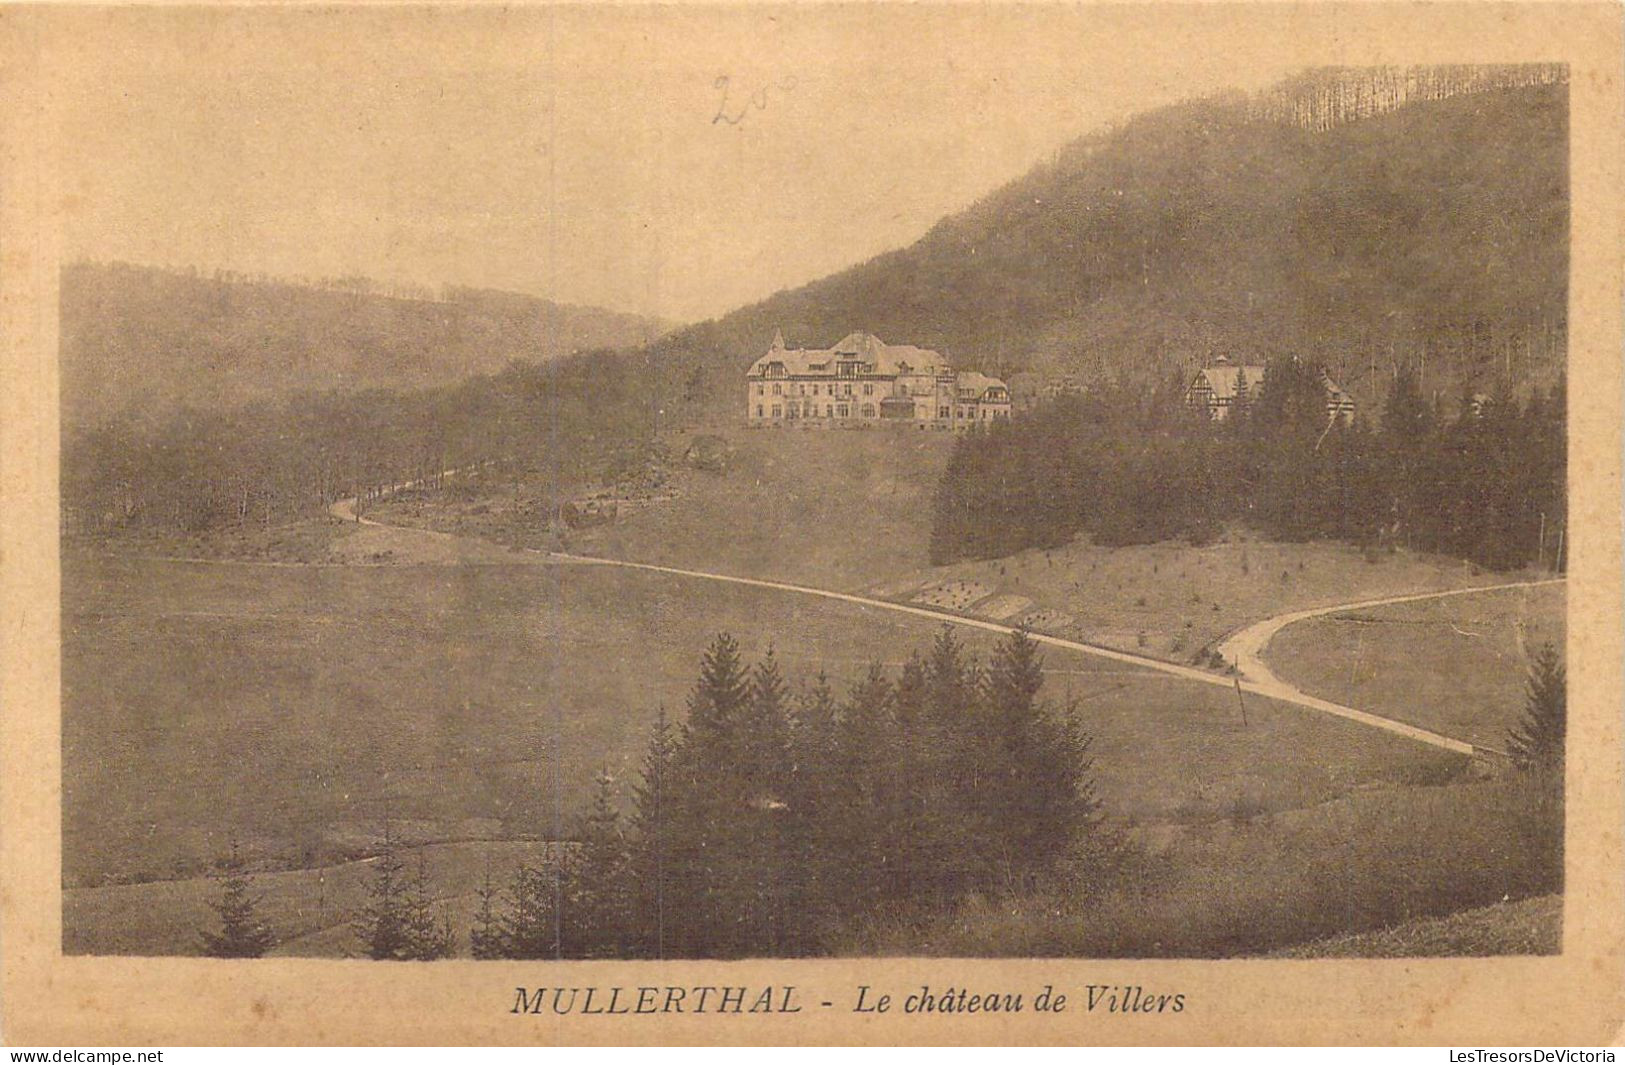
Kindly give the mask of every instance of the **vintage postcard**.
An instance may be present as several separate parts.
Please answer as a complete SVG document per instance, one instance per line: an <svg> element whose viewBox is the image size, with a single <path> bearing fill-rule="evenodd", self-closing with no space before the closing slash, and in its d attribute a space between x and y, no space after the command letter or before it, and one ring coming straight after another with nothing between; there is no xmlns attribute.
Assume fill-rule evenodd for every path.
<svg viewBox="0 0 1625 1065"><path fill-rule="evenodd" d="M1621 11L1607 4L13 6L0 10L0 313L3 317L3 1030L10 1044L743 1043L1613 1043L1625 1018L1620 761Z"/></svg>

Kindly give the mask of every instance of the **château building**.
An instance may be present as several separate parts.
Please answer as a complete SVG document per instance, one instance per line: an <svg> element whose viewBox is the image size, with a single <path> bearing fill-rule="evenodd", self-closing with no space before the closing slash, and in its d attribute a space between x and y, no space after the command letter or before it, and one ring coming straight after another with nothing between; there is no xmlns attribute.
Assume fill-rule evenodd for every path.
<svg viewBox="0 0 1625 1065"><path fill-rule="evenodd" d="M776 332L770 350L752 365L746 375L747 426L857 427L871 425L960 430L1010 417L1010 391L1002 380L972 371L955 371L938 352L913 346L887 344L869 333L853 332L828 349L787 349L781 333Z"/></svg>

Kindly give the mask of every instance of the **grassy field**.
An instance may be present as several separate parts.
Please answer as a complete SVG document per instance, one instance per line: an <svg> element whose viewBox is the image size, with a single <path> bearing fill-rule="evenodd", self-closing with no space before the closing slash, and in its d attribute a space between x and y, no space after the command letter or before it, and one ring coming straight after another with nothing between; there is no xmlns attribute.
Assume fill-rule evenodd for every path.
<svg viewBox="0 0 1625 1065"><path fill-rule="evenodd" d="M212 529L190 535L158 530L132 530L122 534L65 540L64 546L69 549L128 557L180 558L283 563L322 563L351 548L347 542L360 528L327 516L265 528L251 521L243 526Z"/></svg>
<svg viewBox="0 0 1625 1065"><path fill-rule="evenodd" d="M667 500L624 515L611 524L567 532L562 545L581 553L795 582L915 602L1184 662L1237 627L1286 611L1405 593L1451 589L1512 579L1455 560L1400 551L1368 554L1347 545L1270 543L1238 531L1202 548L1176 542L1121 548L1096 547L1083 541L996 559L931 568L927 559L933 494L953 443L946 434L878 431L723 430L735 452L725 474L672 466ZM465 533L527 546L560 546L560 539L544 530L535 506L509 496L460 500L449 495L388 502L371 512L381 520ZM680 435L665 441L668 453L681 456L686 440Z"/></svg>
<svg viewBox="0 0 1625 1065"><path fill-rule="evenodd" d="M651 574L539 565L318 567L199 565L69 557L65 563L64 642L65 873L68 883L95 883L108 876L141 879L190 873L224 853L228 831L236 830L253 851L293 865L344 857L372 838L384 817L436 826L424 838L453 838L550 826L557 805L569 813L600 766L624 777L639 763L647 727L662 703L679 715L703 646L721 629L736 632L751 655L774 643L789 673L805 676L822 663L837 680L930 640L930 623L745 588L711 585L700 596L691 582Z"/></svg>
<svg viewBox="0 0 1625 1065"><path fill-rule="evenodd" d="M974 614L1006 612L1015 597L1028 601L1024 611L1033 627L1086 641L1185 662L1229 632L1253 621L1294 610L1407 593L1442 590L1503 582L1513 577L1481 572L1464 562L1400 551L1367 556L1352 546L1329 543L1273 543L1235 532L1220 541L1200 548L1177 542L1118 548L1098 547L1079 540L1053 550L1030 550L1005 558L920 570L884 583L876 589L889 597L927 601L968 587L977 599L956 608Z"/></svg>
<svg viewBox="0 0 1625 1065"><path fill-rule="evenodd" d="M1313 941L1279 952L1279 957L1300 958L1355 957L1372 958L1439 957L1489 957L1522 954L1558 954L1562 946L1562 896L1553 894L1494 904L1442 917L1418 919L1378 931Z"/></svg>
<svg viewBox="0 0 1625 1065"><path fill-rule="evenodd" d="M209 875L136 884L73 888L64 891L64 952L139 955L202 954L201 930L217 928L219 919L209 904L219 896L219 884ZM251 875L251 890L258 901L256 911L280 940L270 955L344 957L361 953L350 921L367 905L373 860L364 858L333 865L257 872ZM477 893L488 867L494 883L502 886L519 863L545 861L549 845L533 841L479 841L417 845L404 854L407 876L415 877L421 868L433 886L436 906L460 932L460 945L466 954L466 933L478 905Z"/></svg>
<svg viewBox="0 0 1625 1065"><path fill-rule="evenodd" d="M931 621L747 588L711 585L655 574L545 565L288 567L177 564L68 557L64 604L64 879L69 886L121 892L110 885L194 877L224 855L234 835L262 868L337 865L375 852L385 821L406 844L532 839L566 828L600 766L625 781L635 774L649 723L661 703L679 715L703 644L719 629L733 630L753 657L772 645L794 684L825 668L839 690L875 660L895 666L936 631ZM1047 656L1049 697L1074 699L1096 742L1097 776L1109 810L1156 848L1181 826L1247 818L1313 806L1367 785L1451 779L1461 764L1420 745L1292 707L1249 698L1246 728L1233 694L1053 650ZM131 933L98 946L100 919L68 929L91 949L117 949ZM966 635L973 650L985 653L990 635ZM177 919L154 917L156 939ZM129 906L155 904L132 894Z"/></svg>
<svg viewBox="0 0 1625 1065"><path fill-rule="evenodd" d="M1531 589L1514 589L1374 608L1311 619L1284 628L1272 642L1265 657L1281 677L1317 695L1486 746L1504 750L1507 731L1517 725L1522 713L1529 654L1548 641L1563 649L1565 588L1558 585Z"/></svg>
<svg viewBox="0 0 1625 1065"><path fill-rule="evenodd" d="M670 499L623 514L614 524L568 531L562 539L545 531L541 508L521 493L505 489L478 499L459 500L454 493L382 503L370 512L376 519L486 537L500 542L538 547L562 546L584 553L851 590L916 567L927 557L932 497L953 443L949 434L883 431L811 431L722 429L734 452L724 472L699 471L674 460L668 469ZM682 456L690 438L675 433L662 441L669 455Z"/></svg>
<svg viewBox="0 0 1625 1065"><path fill-rule="evenodd" d="M1542 801L1544 793L1514 774L1500 779L1456 781L1446 786L1365 787L1319 806L1190 826L1175 834L1162 849L1139 856L1118 882L1092 889L1063 889L1019 899L972 900L951 914L922 926L877 920L844 944L848 953L926 953L945 956L1224 957L1266 954L1338 936L1357 935L1500 902L1547 895L1561 888L1561 811ZM1501 943L1508 951L1551 950L1552 937L1533 934ZM1356 940L1342 951L1386 956L1392 943Z"/></svg>
<svg viewBox="0 0 1625 1065"><path fill-rule="evenodd" d="M249 559L320 558L327 566L206 565L68 554L64 563L64 862L66 943L82 951L190 952L214 886L203 874L238 840L266 880L286 952L336 955L351 949L340 911L385 829L446 873L447 905L465 908L473 864L567 830L600 767L629 782L659 705L680 717L701 649L718 630L733 631L753 658L772 646L795 687L823 668L840 691L874 660L895 667L934 636L936 622L845 604L644 572L557 565L486 542L427 531L323 524L282 534L288 558L252 544ZM1142 888L1073 925L986 914L932 942L944 952L1219 953L1262 950L1492 901L1513 872L1493 861L1465 874L1496 822L1463 760L1359 725L1248 696L1245 726L1236 694L1091 657L1048 651L1046 696L1074 702L1091 734L1100 796L1152 866ZM673 498L603 527L569 533L573 550L868 591L1040 627L1177 659L1251 619L1309 605L1497 580L1460 564L1397 553L1370 559L1339 545L1278 545L1237 538L1201 548L1172 544L1110 550L1083 545L940 569L923 568L930 489L949 441L881 433L738 433L727 473L683 469L672 477ZM1521 701L1522 663L1506 642L1560 634L1561 592L1523 598L1476 596L1288 627L1270 650L1283 675L1316 693L1443 730ZM376 509L374 517L481 531L520 544L538 532L479 502L452 509L419 499ZM1420 689L1399 670L1424 633L1432 686ZM1272 914L1267 942L1244 936L1251 911ZM1125 931L1102 940L1099 919L1107 912ZM967 633L972 651L985 655L991 635ZM1365 901L1338 900L1352 876ZM863 949L890 949L884 928ZM1354 846L1342 866L1324 857ZM792 524L820 535L789 537Z"/></svg>

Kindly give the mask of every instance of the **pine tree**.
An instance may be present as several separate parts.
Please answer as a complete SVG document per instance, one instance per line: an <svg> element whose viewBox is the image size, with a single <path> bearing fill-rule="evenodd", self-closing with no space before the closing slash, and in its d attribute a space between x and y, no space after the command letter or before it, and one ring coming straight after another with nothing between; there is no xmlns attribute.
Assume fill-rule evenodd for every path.
<svg viewBox="0 0 1625 1065"><path fill-rule="evenodd" d="M640 931L640 952L647 957L662 958L666 956L667 899L672 890L671 871L668 861L671 836L672 768L678 740L662 705L650 734L639 783L633 788L633 842L630 859L634 885L633 901L634 924Z"/></svg>
<svg viewBox="0 0 1625 1065"><path fill-rule="evenodd" d="M1438 445L1435 434L1437 422L1423 395L1415 373L1408 366L1395 379L1387 397L1381 424L1381 447L1387 478L1384 494L1387 501L1388 520L1396 523L1407 542L1425 530L1421 528L1431 500L1443 491L1439 462L1428 453Z"/></svg>
<svg viewBox="0 0 1625 1065"><path fill-rule="evenodd" d="M204 951L208 956L224 958L255 958L263 956L276 942L275 934L260 920L257 910L260 899L252 894L250 880L243 868L236 841L232 841L228 867L219 881L220 896L211 903L220 921L220 932L202 932Z"/></svg>
<svg viewBox="0 0 1625 1065"><path fill-rule="evenodd" d="M811 685L799 693L792 718L791 767L783 823L784 848L799 872L788 886L787 907L808 919L797 926L796 934L804 939L811 919L833 899L840 872L834 840L835 826L829 812L836 795L834 778L836 754L837 706L826 674L820 672Z"/></svg>
<svg viewBox="0 0 1625 1065"><path fill-rule="evenodd" d="M515 959L555 959L563 956L561 929L561 898L566 877L565 865L569 859L562 847L555 847L553 855L542 865L521 864L516 870L503 900L505 904L497 922L500 957Z"/></svg>
<svg viewBox="0 0 1625 1065"><path fill-rule="evenodd" d="M392 840L386 831L383 851L373 859L373 876L368 888L368 902L352 926L368 957L377 960L401 960L407 956L408 933L406 929L409 885L404 874L404 866L394 848Z"/></svg>
<svg viewBox="0 0 1625 1065"><path fill-rule="evenodd" d="M455 948L455 936L448 916L436 913L424 854L420 850L416 873L412 880L404 923L405 938L403 960L426 961L449 957Z"/></svg>
<svg viewBox="0 0 1625 1065"><path fill-rule="evenodd" d="M481 886L477 893L479 904L470 934L471 953L474 958L482 960L500 958L505 955L498 915L496 911L497 892L492 879L490 863L488 858Z"/></svg>
<svg viewBox="0 0 1625 1065"><path fill-rule="evenodd" d="M731 636L724 633L715 638L701 659L700 675L688 701L688 714L670 768L665 808L666 940L669 952L699 956L737 956L757 949L753 937L762 926L755 860L756 834L765 828L760 817L778 802L752 793L752 786L764 775L750 762L751 677Z"/></svg>
<svg viewBox="0 0 1625 1065"><path fill-rule="evenodd" d="M790 723L788 713L788 691L771 646L752 672L747 703L741 721L741 745L748 792L753 803L782 803L786 793L790 772Z"/></svg>
<svg viewBox="0 0 1625 1065"><path fill-rule="evenodd" d="M568 925L573 929L572 942L566 953L587 958L624 957L632 945L631 914L630 854L621 826L612 777L605 770L596 777L593 805L582 820L579 862L571 869L572 890L565 892L571 904Z"/></svg>
<svg viewBox="0 0 1625 1065"><path fill-rule="evenodd" d="M1029 877L1053 868L1072 857L1073 845L1091 826L1098 807L1089 775L1089 738L1082 734L1069 712L1058 716L1038 699L1043 684L1042 661L1037 642L1019 629L998 644L982 687L982 719L988 723L982 735L982 774L970 806L993 859L994 871L1008 890L1023 887Z"/></svg>
<svg viewBox="0 0 1625 1065"><path fill-rule="evenodd" d="M1548 642L1534 656L1529 672L1524 715L1520 725L1509 734L1509 752L1520 768L1560 775L1564 769L1566 730L1566 674L1557 649Z"/></svg>

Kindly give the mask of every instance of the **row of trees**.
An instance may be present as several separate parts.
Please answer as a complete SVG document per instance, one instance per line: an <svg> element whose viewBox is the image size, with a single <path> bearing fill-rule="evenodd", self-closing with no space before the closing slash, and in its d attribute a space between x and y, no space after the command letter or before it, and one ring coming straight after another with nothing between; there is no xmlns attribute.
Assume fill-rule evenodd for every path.
<svg viewBox="0 0 1625 1065"><path fill-rule="evenodd" d="M1394 545L1449 554L1500 570L1534 564L1561 569L1566 505L1566 421L1563 384L1521 403L1508 396L1464 398L1453 418L1422 395L1413 373L1400 372L1389 393L1379 429L1360 418L1350 426L1329 419L1318 366L1281 358L1270 363L1258 397L1217 424L1183 402L1183 379L1175 377L1149 393L1108 387L1059 398L1028 415L960 439L937 491L932 540L933 562L1006 555L1026 548L1059 546L1081 532L1104 544L1144 543L1181 537L1207 543L1229 523L1241 523L1281 540L1336 539L1368 547Z"/></svg>
<svg viewBox="0 0 1625 1065"><path fill-rule="evenodd" d="M1313 69L1253 96L1247 104L1249 118L1288 123L1310 129L1321 130L1390 112L1412 103L1498 89L1567 83L1568 72L1566 64L1550 63L1521 64L1459 64L1412 67L1327 67Z"/></svg>
<svg viewBox="0 0 1625 1065"><path fill-rule="evenodd" d="M1103 822L1092 782L1089 743L1070 710L1041 701L1042 665L1036 642L1020 632L1002 641L982 665L945 629L925 655L915 654L894 677L877 665L841 699L821 675L794 695L772 653L748 664L734 639L722 634L707 648L681 724L658 717L626 816L613 780L603 775L572 839L550 845L546 859L520 867L502 887L487 874L469 937L476 958L785 956L821 953L851 923L877 917L940 914L968 895L1031 891L1064 879L1081 892L1112 873L1121 848ZM368 903L353 926L365 953L379 959L439 958L452 950L452 930L435 912L425 872L410 875L399 859L390 854L376 861ZM256 923L238 907L235 928L251 931Z"/></svg>

